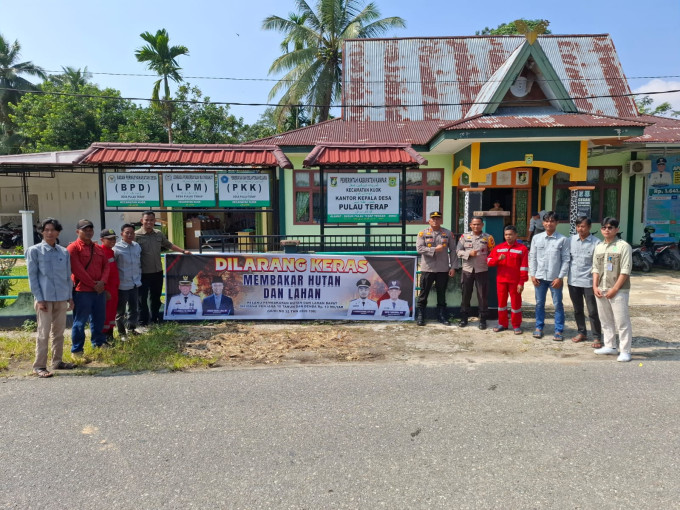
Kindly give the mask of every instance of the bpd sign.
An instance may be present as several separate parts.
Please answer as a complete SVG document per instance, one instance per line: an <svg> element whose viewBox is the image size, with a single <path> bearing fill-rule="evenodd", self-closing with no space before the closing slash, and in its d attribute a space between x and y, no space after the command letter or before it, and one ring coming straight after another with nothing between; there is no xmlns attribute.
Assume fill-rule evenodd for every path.
<svg viewBox="0 0 680 510"><path fill-rule="evenodd" d="M158 174L144 173L105 173L106 193L106 207L141 207L150 208L160 206L159 187L159 183Z"/></svg>

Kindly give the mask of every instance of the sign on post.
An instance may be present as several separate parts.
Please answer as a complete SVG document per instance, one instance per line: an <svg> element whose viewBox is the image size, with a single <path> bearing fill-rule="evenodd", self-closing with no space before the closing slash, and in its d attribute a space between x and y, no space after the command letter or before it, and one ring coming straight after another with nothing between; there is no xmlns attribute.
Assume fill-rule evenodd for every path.
<svg viewBox="0 0 680 510"><path fill-rule="evenodd" d="M395 223L400 221L400 190L398 173L358 173L354 174L342 173L329 173L327 188L327 223Z"/></svg>
<svg viewBox="0 0 680 510"><path fill-rule="evenodd" d="M271 204L270 191L270 183L269 174L265 173L219 173L218 177L219 207L269 207Z"/></svg>
<svg viewBox="0 0 680 510"><path fill-rule="evenodd" d="M154 173L105 173L106 207L130 207L151 208L160 206L159 181L158 174Z"/></svg>
<svg viewBox="0 0 680 510"><path fill-rule="evenodd" d="M165 173L163 180L163 205L166 207L205 207L210 208L215 206L215 182L213 173Z"/></svg>

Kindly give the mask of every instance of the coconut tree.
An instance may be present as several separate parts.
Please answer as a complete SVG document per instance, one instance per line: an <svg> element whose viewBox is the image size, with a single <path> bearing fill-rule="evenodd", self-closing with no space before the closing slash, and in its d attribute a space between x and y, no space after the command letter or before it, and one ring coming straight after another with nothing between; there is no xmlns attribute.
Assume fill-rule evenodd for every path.
<svg viewBox="0 0 680 510"><path fill-rule="evenodd" d="M21 46L16 39L12 44L0 34L0 123L5 124L7 131L11 133L8 106L10 102L16 104L21 96L22 91L35 90L36 86L21 75L33 76L45 79L46 75L43 69L35 65L31 62L19 62Z"/></svg>
<svg viewBox="0 0 680 510"><path fill-rule="evenodd" d="M285 18L274 15L263 20L263 29L277 31L285 35L283 43L284 53L271 64L269 74L286 73L272 89L269 95L270 100L283 91L278 108L287 108L305 102L315 106L311 117L316 121L328 120L331 102L339 100L341 92L342 41L352 38L368 38L380 36L390 29L406 27L405 22L401 17L380 18L380 12L373 2L364 5L363 0L317 0L313 9L306 0L296 0L297 12ZM293 44L293 50L288 49L289 42Z"/></svg>
<svg viewBox="0 0 680 510"><path fill-rule="evenodd" d="M157 73L160 78L154 84L152 95L153 105L161 110L167 129L169 143L173 143L172 121L173 117L173 105L170 101L171 97L169 83L169 79L178 83L184 80L180 72L181 68L175 59L179 56L189 54L188 48L182 45L170 46L168 32L164 29L159 29L155 35L149 32L145 32L139 35L147 44L135 51L135 55L138 61L147 63L147 68ZM161 84L163 88L163 99L160 98Z"/></svg>
<svg viewBox="0 0 680 510"><path fill-rule="evenodd" d="M89 72L87 66L82 69L68 66L64 67L62 65L62 74L51 76L50 79L56 83L66 85L74 90L78 90L88 84L92 77L92 73Z"/></svg>

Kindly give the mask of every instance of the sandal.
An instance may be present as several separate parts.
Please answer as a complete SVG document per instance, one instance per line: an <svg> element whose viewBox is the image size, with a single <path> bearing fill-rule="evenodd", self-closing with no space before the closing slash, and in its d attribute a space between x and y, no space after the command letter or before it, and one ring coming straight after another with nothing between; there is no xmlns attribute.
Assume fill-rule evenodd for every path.
<svg viewBox="0 0 680 510"><path fill-rule="evenodd" d="M500 325L498 326L493 328L493 331L497 333L500 332L504 331L508 329L507 327L501 326Z"/></svg>
<svg viewBox="0 0 680 510"><path fill-rule="evenodd" d="M572 338L572 342L577 343L583 342L587 340L587 339L586 335L579 333L574 337Z"/></svg>
<svg viewBox="0 0 680 510"><path fill-rule="evenodd" d="M70 370L74 369L78 366L77 365L73 363L65 362L62 361L52 366L52 370Z"/></svg>
<svg viewBox="0 0 680 510"><path fill-rule="evenodd" d="M48 378L53 376L53 374L46 369L44 368L40 368L42 369L35 369L34 372L39 378Z"/></svg>
<svg viewBox="0 0 680 510"><path fill-rule="evenodd" d="M533 337L539 339L543 337L543 331L540 329L536 328L533 334Z"/></svg>
<svg viewBox="0 0 680 510"><path fill-rule="evenodd" d="M523 332L522 328L514 328L514 330L513 330L515 335L521 335Z"/></svg>
<svg viewBox="0 0 680 510"><path fill-rule="evenodd" d="M564 341L564 334L563 336L562 332L555 332L553 337L553 341L561 342Z"/></svg>
<svg viewBox="0 0 680 510"><path fill-rule="evenodd" d="M597 339L592 343L592 348L597 349L599 349L603 347L603 344L601 340Z"/></svg>

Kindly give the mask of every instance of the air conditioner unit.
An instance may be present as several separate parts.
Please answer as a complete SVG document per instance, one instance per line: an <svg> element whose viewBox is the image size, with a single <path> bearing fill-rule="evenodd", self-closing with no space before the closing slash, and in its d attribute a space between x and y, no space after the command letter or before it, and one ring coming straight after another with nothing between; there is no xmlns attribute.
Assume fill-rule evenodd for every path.
<svg viewBox="0 0 680 510"><path fill-rule="evenodd" d="M628 172L630 175L649 174L651 173L651 160L637 160L628 162Z"/></svg>

